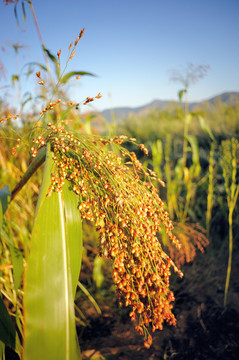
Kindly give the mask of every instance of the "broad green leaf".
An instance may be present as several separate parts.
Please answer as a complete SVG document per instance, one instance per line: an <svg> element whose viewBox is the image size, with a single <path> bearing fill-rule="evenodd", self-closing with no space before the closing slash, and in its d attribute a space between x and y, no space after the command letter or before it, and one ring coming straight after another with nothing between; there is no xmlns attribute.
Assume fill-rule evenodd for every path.
<svg viewBox="0 0 239 360"><path fill-rule="evenodd" d="M23 258L21 253L20 250L15 247L11 245L10 244L10 249L11 257L13 268L14 286L16 291L18 290L21 280L21 278L23 270Z"/></svg>
<svg viewBox="0 0 239 360"><path fill-rule="evenodd" d="M0 295L0 340L5 344L15 350L16 333L13 323L2 299Z"/></svg>
<svg viewBox="0 0 239 360"><path fill-rule="evenodd" d="M76 265L74 271L74 280L71 275L71 266L73 262L72 247L70 251L69 242L73 240L68 238L69 234L74 233L72 229L66 229L66 224L72 224L75 220L73 215L74 221L70 221L66 213L69 194L64 196L65 190L61 193L52 192L50 196L48 192L51 181L51 175L54 170L54 164L49 146L48 145L46 161L41 189L37 205L33 229L29 259L27 265L25 295L25 346L24 353L25 355L24 360L50 360L54 359L63 360L69 360L80 359L80 354L76 336L74 313L74 300L72 286L73 280L75 283ZM80 245L75 250L77 253L81 247L81 239L79 239Z"/></svg>
<svg viewBox="0 0 239 360"><path fill-rule="evenodd" d="M60 80L61 83L66 83L71 77L79 75L80 76L88 75L91 76L96 76L92 73L91 73L83 71L71 71L73 72L69 72L63 76Z"/></svg>
<svg viewBox="0 0 239 360"><path fill-rule="evenodd" d="M215 138L210 128L202 116L198 116L198 117L200 124L201 127L204 132L208 134L211 139L211 140L215 141Z"/></svg>
<svg viewBox="0 0 239 360"><path fill-rule="evenodd" d="M70 259L70 264L72 281L72 285L73 295L76 293L77 283L79 279L80 270L81 266L82 254L82 246L83 248L82 239L82 223L79 211L77 207L78 205L77 199L71 188L70 182L66 181L65 185L63 187L64 204L65 210L66 232L68 242Z"/></svg>

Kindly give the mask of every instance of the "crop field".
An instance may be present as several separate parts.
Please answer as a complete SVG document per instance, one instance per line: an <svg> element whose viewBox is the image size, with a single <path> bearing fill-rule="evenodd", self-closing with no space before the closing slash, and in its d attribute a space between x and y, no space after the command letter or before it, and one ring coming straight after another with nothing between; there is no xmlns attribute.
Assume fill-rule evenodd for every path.
<svg viewBox="0 0 239 360"><path fill-rule="evenodd" d="M239 358L239 146L239 95L233 93L215 100L192 105L188 100L192 83L199 81L209 71L207 66L188 65L186 72L175 74L180 83L178 101L170 102L163 108L151 108L141 112L132 112L119 119L112 108L110 120L101 113L87 110L88 104L101 102L102 93L98 92L77 102L70 99L68 88L82 77L86 83L94 74L86 71L69 71L68 66L81 44L85 29L76 37L69 43L67 62L61 63L62 49L55 54L44 46L39 36L45 63L29 64L28 74L37 84L35 92L26 98L19 96L20 108L4 97L0 97L0 360L85 359L99 360L114 359L230 360ZM25 5L30 7L33 23L38 27L32 3L27 1ZM20 77L13 75L13 84L21 85ZM11 7L15 1L4 1Z"/></svg>

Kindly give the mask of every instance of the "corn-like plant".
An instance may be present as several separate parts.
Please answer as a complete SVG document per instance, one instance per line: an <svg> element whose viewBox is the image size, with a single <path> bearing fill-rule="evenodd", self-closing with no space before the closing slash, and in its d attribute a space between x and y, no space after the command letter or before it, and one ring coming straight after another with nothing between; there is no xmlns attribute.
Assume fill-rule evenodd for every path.
<svg viewBox="0 0 239 360"><path fill-rule="evenodd" d="M182 245L181 252L178 263L182 265L185 261L188 262L194 259L196 247L203 251L208 242L204 231L195 224L195 226L188 225L186 224L194 201L198 182L200 178L201 168L199 154L199 148L197 138L193 135L189 135L189 126L193 119L197 118L203 131L207 133L212 140L215 140L213 135L209 127L202 116L188 111L187 91L188 83L185 83L186 89L179 92L179 97L181 102L184 93L186 97L184 109L184 115L183 119L184 123L182 154L174 153L173 150L175 143L170 135L167 135L164 148L165 159L164 164L164 171L167 187L166 193L167 197L167 207L171 218L177 220L177 235L181 240ZM158 142L153 143L152 148L152 163L156 172L161 175L162 154L161 143L158 139ZM211 212L210 203L209 201L207 217ZM171 244L164 244L170 248ZM187 156L191 153L191 159ZM174 253L173 248L170 253ZM211 200L209 195L208 200Z"/></svg>
<svg viewBox="0 0 239 360"><path fill-rule="evenodd" d="M195 195L196 185L196 181L198 178L201 170L199 158L199 149L196 137L194 136L188 136L187 141L190 143L191 147L190 149L192 154L192 164L188 167L183 167L183 158L181 157L177 160L176 165L171 157L172 151L172 140L169 135L166 140L165 147L165 162L164 167L165 175L167 186L167 201L168 203L170 216L177 219L178 221L185 222L188 215L189 204L193 199ZM181 201L177 200L181 197Z"/></svg>
<svg viewBox="0 0 239 360"><path fill-rule="evenodd" d="M151 147L152 149L152 163L154 170L159 178L162 178L161 165L162 165L163 157L163 146L162 141L158 139L157 141L153 143Z"/></svg>
<svg viewBox="0 0 239 360"><path fill-rule="evenodd" d="M215 161L214 157L215 147L215 142L212 142L209 156L208 180L208 184L207 203L206 222L207 237L209 238L210 234L210 230L211 216L213 204L214 181L214 173Z"/></svg>
<svg viewBox="0 0 239 360"><path fill-rule="evenodd" d="M181 103L184 98L184 115L183 120L184 124L183 145L182 164L185 169L187 162L187 153L189 129L189 125L193 116L189 112L188 91L190 86L196 83L197 81L205 76L210 67L207 65L195 65L191 63L188 63L185 68L181 70L173 69L171 71L171 80L175 82L179 82L184 88L178 92L179 100Z"/></svg>
<svg viewBox="0 0 239 360"><path fill-rule="evenodd" d="M233 138L230 140L225 140L221 142L220 149L220 163L222 168L227 198L228 210L229 236L229 246L228 263L226 279L224 297L224 307L226 307L227 303L228 292L229 286L232 263L233 241L233 214L236 204L239 192L239 185L236 178L237 172L237 163L238 159L237 152L238 148L238 144L237 139Z"/></svg>
<svg viewBox="0 0 239 360"><path fill-rule="evenodd" d="M209 243L204 230L198 223L194 224L188 222L188 214L194 200L197 187L197 180L200 172L199 149L196 137L188 135L188 141L191 145L192 157L192 163L190 167L183 168L182 163L182 157L179 158L175 166L175 160L178 156L176 144L172 141L171 135L168 135L165 142L164 150L164 166L162 166L163 154L162 144L159 140L151 145L152 153L152 161L149 163L152 164L156 173L164 174L167 185L166 190L167 202L166 206L171 218L175 219L175 233L181 244L180 250L175 251L175 249L164 235L164 231L162 234L162 241L165 248L169 252L171 257L179 268L187 262L190 262L195 258L197 248L202 252Z"/></svg>

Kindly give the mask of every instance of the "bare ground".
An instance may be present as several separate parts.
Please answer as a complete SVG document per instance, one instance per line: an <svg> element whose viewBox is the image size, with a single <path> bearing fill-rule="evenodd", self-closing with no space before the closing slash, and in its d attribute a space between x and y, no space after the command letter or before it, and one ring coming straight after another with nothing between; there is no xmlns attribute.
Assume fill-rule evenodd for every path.
<svg viewBox="0 0 239 360"><path fill-rule="evenodd" d="M199 254L193 263L185 266L183 270L185 275L183 280L173 279L172 284L176 299L174 310L177 320L177 327L165 326L164 330L156 332L153 336L153 343L150 349L143 348L143 339L134 329L128 315L129 310L118 308L116 296L107 297L95 294L102 311L101 315L96 313L89 301L84 301L81 305L88 321L88 327L77 327L83 359L101 360L108 359L131 360L129 359L140 360L168 359L181 360L189 359L196 360L239 360L239 354L239 260L238 251L234 254L230 288L228 296L228 305L225 309L223 306L224 288L227 264L227 249L216 251L209 247L205 255Z"/></svg>

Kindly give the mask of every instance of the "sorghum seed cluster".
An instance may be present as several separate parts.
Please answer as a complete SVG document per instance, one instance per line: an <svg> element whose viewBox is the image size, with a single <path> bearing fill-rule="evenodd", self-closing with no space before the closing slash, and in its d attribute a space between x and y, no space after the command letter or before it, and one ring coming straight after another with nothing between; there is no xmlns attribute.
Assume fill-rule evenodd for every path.
<svg viewBox="0 0 239 360"><path fill-rule="evenodd" d="M79 201L78 207L82 218L86 219L95 223L99 236L99 251L101 255L113 261L113 277L116 287L120 303L131 307L130 317L132 321L136 322L136 330L144 336L146 348L151 346L152 338L148 330L150 326L153 332L157 329L162 329L164 321L175 326L176 321L172 311L173 294L169 287L169 279L171 266L181 276L183 275L167 254L163 251L157 235L163 228L174 245L179 248L178 241L172 232L173 226L164 208L164 204L158 195L158 191L151 181L156 179L156 173L144 169L134 152L130 152L120 145L125 141L136 142L124 136L119 136L107 139L103 138L83 135L77 138L63 129L48 123L49 132L46 141L50 143L56 170L52 176L52 183L48 193L55 191L60 192L65 181L69 181ZM139 148L147 154L148 150L141 144ZM39 138L34 141L40 146L43 140ZM116 146L118 150L118 154L112 151Z"/></svg>

